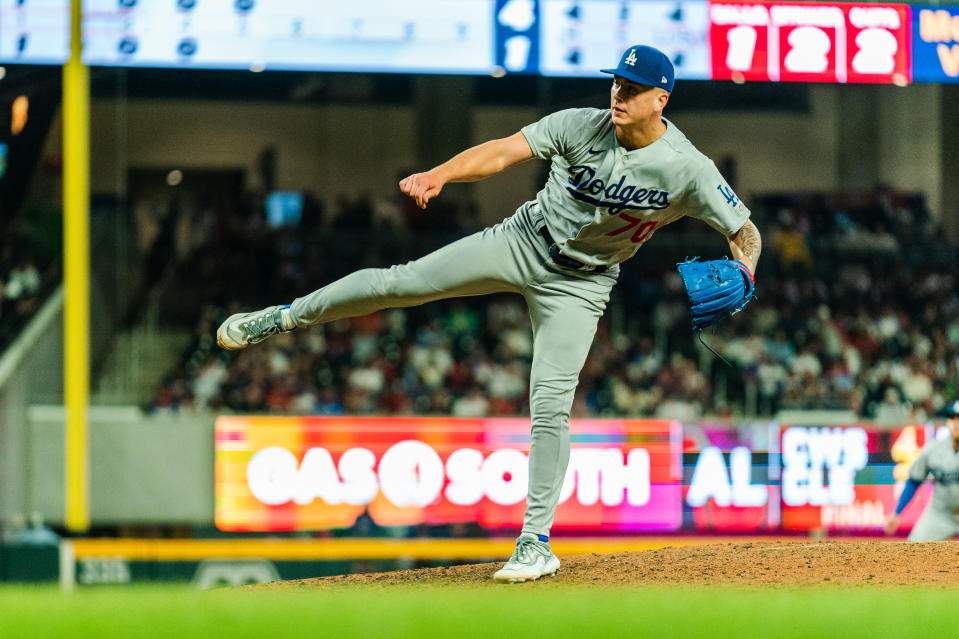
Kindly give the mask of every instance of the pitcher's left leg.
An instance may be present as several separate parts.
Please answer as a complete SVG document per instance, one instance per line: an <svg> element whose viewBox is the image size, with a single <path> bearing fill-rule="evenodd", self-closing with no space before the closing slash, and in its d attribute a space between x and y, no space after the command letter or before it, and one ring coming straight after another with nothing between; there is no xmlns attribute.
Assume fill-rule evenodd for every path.
<svg viewBox="0 0 959 639"><path fill-rule="evenodd" d="M598 321L603 314L614 279L597 277L593 280L562 280L540 285L526 293L531 315L534 337L530 390L531 433L532 439L529 464L529 484L523 532L548 537L552 525L570 454L569 417L580 372L584 364L594 337Z"/></svg>

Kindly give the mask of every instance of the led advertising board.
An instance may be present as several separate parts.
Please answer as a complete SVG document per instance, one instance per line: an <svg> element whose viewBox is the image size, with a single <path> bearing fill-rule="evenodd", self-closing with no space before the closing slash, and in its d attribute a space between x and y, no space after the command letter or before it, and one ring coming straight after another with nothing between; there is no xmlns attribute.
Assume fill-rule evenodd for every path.
<svg viewBox="0 0 959 639"><path fill-rule="evenodd" d="M951 7L912 7L913 23L912 33L913 77L914 81L929 82L959 82L959 6Z"/></svg>
<svg viewBox="0 0 959 639"><path fill-rule="evenodd" d="M696 423L683 425L684 455L684 528L704 532L761 532L778 530L780 526L780 508L779 427L777 423L757 422L730 428L729 424Z"/></svg>
<svg viewBox="0 0 959 639"><path fill-rule="evenodd" d="M862 424L837 427L784 426L781 433L782 493L782 522L784 528L795 530L848 530L879 529L894 509L911 465L922 447L933 435L933 426L909 426L894 431L880 430ZM908 529L915 523L931 493L931 485L925 484L901 518L902 527Z"/></svg>
<svg viewBox="0 0 959 639"><path fill-rule="evenodd" d="M935 437L949 436L945 427L928 424L889 430L863 424L823 427L781 425L775 422L754 422L736 425L703 422L686 424L660 420L572 420L572 451L554 527L558 530L625 532L632 531L762 532L822 530L878 535L897 501L911 465L923 445ZM219 529L239 531L304 530L351 527L364 511L379 525L475 523L490 530L518 528L525 509L530 439L528 419L220 417L216 424L216 522ZM931 495L931 484L924 485L901 517L903 531L913 526Z"/></svg>
<svg viewBox="0 0 959 639"><path fill-rule="evenodd" d="M216 423L216 524L221 530L260 531L350 527L364 511L380 526L474 522L488 529L516 528L522 523L528 481L529 423L528 419L390 418L318 418L220 417ZM553 529L625 531L674 530L682 523L682 444L679 423L660 420L573 420L571 426L572 452Z"/></svg>
<svg viewBox="0 0 959 639"><path fill-rule="evenodd" d="M911 79L910 48L910 15L908 6L903 4L803 2L741 2L718 0L710 3L710 37L713 79L827 82L858 82L908 84Z"/></svg>

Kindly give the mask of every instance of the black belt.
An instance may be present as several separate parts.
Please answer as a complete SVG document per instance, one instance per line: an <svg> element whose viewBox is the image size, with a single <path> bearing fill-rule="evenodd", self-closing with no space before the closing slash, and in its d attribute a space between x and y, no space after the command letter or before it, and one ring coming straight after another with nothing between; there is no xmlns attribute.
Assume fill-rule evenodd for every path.
<svg viewBox="0 0 959 639"><path fill-rule="evenodd" d="M545 225L539 228L539 232L546 242L550 258L558 265L568 269L593 273L602 273L608 270L608 266L604 265L595 266L587 264L581 261L562 254Z"/></svg>

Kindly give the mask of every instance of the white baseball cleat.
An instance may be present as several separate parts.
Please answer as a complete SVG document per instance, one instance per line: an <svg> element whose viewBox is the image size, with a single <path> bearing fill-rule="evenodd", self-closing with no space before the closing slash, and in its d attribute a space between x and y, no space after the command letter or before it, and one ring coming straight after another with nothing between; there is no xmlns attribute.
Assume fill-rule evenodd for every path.
<svg viewBox="0 0 959 639"><path fill-rule="evenodd" d="M504 583L514 583L535 580L541 577L554 575L560 566L560 561L551 550L549 544L541 541L533 533L522 533L517 540L515 551L504 567L496 572L493 577L494 581Z"/></svg>
<svg viewBox="0 0 959 639"><path fill-rule="evenodd" d="M221 324L217 332L217 342L219 346L227 350L239 350L245 348L249 345L261 342L272 336L293 329L284 329L282 315L283 306L272 306L262 310L248 313L238 313L231 316Z"/></svg>

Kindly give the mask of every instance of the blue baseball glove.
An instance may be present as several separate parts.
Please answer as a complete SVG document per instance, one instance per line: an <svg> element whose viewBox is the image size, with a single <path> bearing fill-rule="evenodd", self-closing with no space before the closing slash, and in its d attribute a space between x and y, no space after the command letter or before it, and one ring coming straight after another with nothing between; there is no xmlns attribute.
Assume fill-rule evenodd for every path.
<svg viewBox="0 0 959 639"><path fill-rule="evenodd" d="M726 258L701 262L696 257L677 264L691 305L692 325L695 331L717 323L728 315L732 315L743 309L752 298L754 293L754 277L743 262Z"/></svg>

